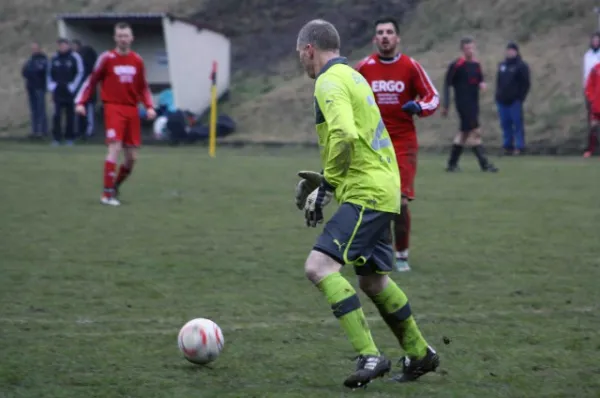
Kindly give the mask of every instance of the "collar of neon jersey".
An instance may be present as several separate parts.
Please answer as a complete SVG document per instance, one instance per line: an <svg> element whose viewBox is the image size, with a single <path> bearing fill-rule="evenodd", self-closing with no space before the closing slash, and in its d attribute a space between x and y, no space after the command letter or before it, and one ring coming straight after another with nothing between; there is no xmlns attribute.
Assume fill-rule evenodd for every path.
<svg viewBox="0 0 600 398"><path fill-rule="evenodd" d="M327 62L318 74L317 77L321 75L327 71L328 69L337 64L348 64L348 62L346 57L340 57L342 56L333 58Z"/></svg>

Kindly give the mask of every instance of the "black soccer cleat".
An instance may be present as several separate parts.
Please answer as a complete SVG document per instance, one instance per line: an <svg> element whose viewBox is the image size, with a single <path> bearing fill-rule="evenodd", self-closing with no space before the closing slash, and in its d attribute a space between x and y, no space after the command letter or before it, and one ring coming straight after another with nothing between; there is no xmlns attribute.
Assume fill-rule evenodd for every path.
<svg viewBox="0 0 600 398"><path fill-rule="evenodd" d="M115 183L114 185L113 192L113 196L118 199L119 199L120 192L119 191L119 185Z"/></svg>
<svg viewBox="0 0 600 398"><path fill-rule="evenodd" d="M446 169L445 168L446 172L460 172L461 170L459 166L455 165L448 165Z"/></svg>
<svg viewBox="0 0 600 398"><path fill-rule="evenodd" d="M498 168L491 163L488 163L486 166L481 169L484 172L496 173L500 170Z"/></svg>
<svg viewBox="0 0 600 398"><path fill-rule="evenodd" d="M430 347L428 347L426 356L419 360L412 359L407 356L400 359L399 363L402 363L402 373L392 377L392 380L399 382L410 382L415 381L422 376L430 372L435 372L438 367L439 367L440 361L438 354Z"/></svg>
<svg viewBox="0 0 600 398"><path fill-rule="evenodd" d="M362 355L358 357L356 371L347 378L344 382L344 386L353 389L366 387L371 381L377 378L383 377L391 371L391 361L387 359L382 355L377 356L373 355Z"/></svg>

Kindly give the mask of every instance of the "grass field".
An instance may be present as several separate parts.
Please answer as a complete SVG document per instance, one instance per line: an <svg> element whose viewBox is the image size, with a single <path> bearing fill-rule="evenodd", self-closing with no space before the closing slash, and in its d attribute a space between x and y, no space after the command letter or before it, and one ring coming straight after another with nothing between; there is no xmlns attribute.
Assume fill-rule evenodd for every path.
<svg viewBox="0 0 600 398"><path fill-rule="evenodd" d="M312 151L220 150L216 159L209 159L200 148L144 148L137 170L123 190L123 207L107 209L99 204L103 147L52 148L1 143L0 148L0 398L189 397L489 397L597 397L600 390L600 318L597 313L600 305L600 159L543 158L495 159L502 172L496 175L480 174L471 155L463 159L463 174L443 174L444 157L422 157L417 184L418 199L413 206L412 272L393 276L409 295L424 334L442 355L441 371L409 386L377 381L364 392L344 391L341 380L354 368L353 353L320 293L303 278L303 262L318 231L306 229L292 199L296 170L318 167L318 154ZM186 363L177 350L176 337L179 327L192 317L210 317L222 327L226 341L224 354L208 369ZM396 360L402 353L368 301L363 300L377 342L385 353ZM451 340L448 346L441 342L445 335Z"/></svg>

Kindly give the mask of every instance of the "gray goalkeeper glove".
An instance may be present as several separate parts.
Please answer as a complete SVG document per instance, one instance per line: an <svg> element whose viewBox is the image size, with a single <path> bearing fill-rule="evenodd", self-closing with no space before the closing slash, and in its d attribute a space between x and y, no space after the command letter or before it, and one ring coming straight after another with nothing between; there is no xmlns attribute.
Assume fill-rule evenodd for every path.
<svg viewBox="0 0 600 398"><path fill-rule="evenodd" d="M319 187L312 192L306 199L306 203L304 208L305 212L305 219L307 227L314 227L323 222L324 218L323 212L323 208L331 202L334 194L335 188L328 183L324 178Z"/></svg>
<svg viewBox="0 0 600 398"><path fill-rule="evenodd" d="M296 205L299 210L304 210L307 197L316 189L320 186L323 179L323 174L311 171L299 171L298 176L302 178L298 183L295 190L295 201Z"/></svg>

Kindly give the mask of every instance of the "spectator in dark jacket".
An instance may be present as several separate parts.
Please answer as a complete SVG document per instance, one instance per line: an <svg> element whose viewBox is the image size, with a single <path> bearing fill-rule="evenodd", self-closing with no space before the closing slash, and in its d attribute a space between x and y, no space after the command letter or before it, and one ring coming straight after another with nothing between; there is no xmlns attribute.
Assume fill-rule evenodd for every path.
<svg viewBox="0 0 600 398"><path fill-rule="evenodd" d="M62 38L58 40L58 51L52 58L48 70L48 88L52 95L55 108L53 120L53 134L54 138L53 145L60 145L63 135L61 127L62 114L66 113L66 131L64 136L66 140L67 145L72 145L75 137L74 132L75 113L74 112L74 99L78 88L83 80L84 70L82 59L77 53L72 51L68 40Z"/></svg>
<svg viewBox="0 0 600 398"><path fill-rule="evenodd" d="M39 44L35 42L31 44L31 56L25 63L22 68L22 75L25 80L26 89L28 96L31 120L32 137L39 137L48 134L45 98L47 86L46 81L46 77L48 65L48 59L45 53L42 52Z"/></svg>
<svg viewBox="0 0 600 398"><path fill-rule="evenodd" d="M511 41L507 46L505 60L499 63L497 74L496 93L496 101L504 139L503 146L507 154L520 155L525 148L523 108L523 104L526 98L530 88L530 74L528 65L521 58L518 45Z"/></svg>
<svg viewBox="0 0 600 398"><path fill-rule="evenodd" d="M77 134L88 137L93 136L94 124L96 96L96 90L93 90L90 100L85 106L86 108L86 116L76 115ZM72 44L73 51L77 52L81 57L84 65L84 75L82 81L77 91L80 89L83 83L89 76L92 72L97 59L97 53L90 45L82 45L81 41L77 40L73 40Z"/></svg>

